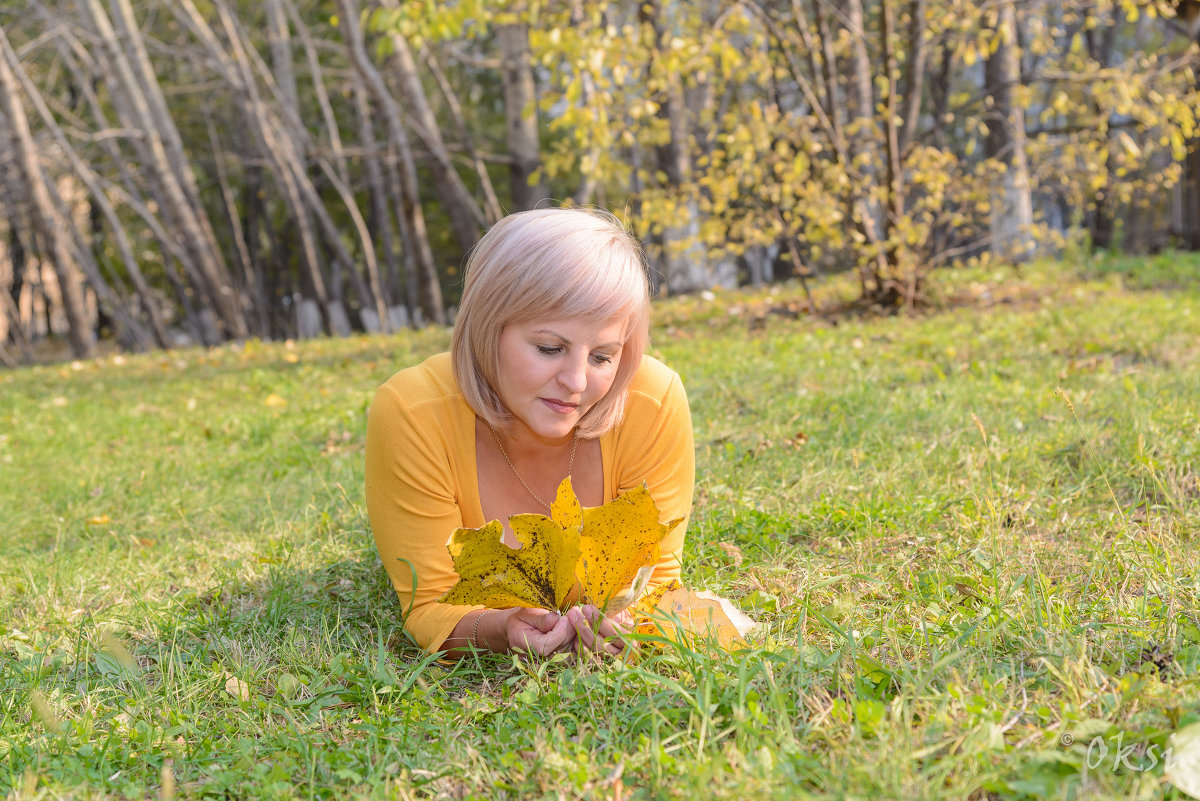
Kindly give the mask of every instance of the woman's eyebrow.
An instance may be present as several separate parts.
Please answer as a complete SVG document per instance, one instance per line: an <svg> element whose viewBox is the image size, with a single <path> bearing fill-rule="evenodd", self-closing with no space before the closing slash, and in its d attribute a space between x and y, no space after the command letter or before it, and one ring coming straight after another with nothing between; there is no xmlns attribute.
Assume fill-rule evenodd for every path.
<svg viewBox="0 0 1200 801"><path fill-rule="evenodd" d="M565 345L569 345L573 344L568 338L557 332L550 329L537 329L532 333L552 336L560 341ZM598 344L592 349L599 349L618 348L622 346L622 343L616 341Z"/></svg>

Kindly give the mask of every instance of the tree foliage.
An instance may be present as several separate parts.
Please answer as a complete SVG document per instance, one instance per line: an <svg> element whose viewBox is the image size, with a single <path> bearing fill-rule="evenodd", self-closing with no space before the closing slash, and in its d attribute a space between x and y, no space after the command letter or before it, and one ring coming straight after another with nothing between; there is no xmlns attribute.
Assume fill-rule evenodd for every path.
<svg viewBox="0 0 1200 801"><path fill-rule="evenodd" d="M337 1L139 0L37 0L0 14L10 98L0 119L0 283L5 285L0 336L20 345L43 328L71 330L75 352L86 352L96 325L112 327L127 347L301 335L442 321L455 299L462 255L501 213L550 202L596 205L616 210L647 243L657 284L670 293L839 270L857 271L863 301L888 307L919 304L929 270L975 258L1025 259L1082 238L1104 248L1146 249L1200 240L1200 192L1175 191L1188 169L1197 172L1197 3L1136 0L966 2L962 0L673 0Z"/></svg>

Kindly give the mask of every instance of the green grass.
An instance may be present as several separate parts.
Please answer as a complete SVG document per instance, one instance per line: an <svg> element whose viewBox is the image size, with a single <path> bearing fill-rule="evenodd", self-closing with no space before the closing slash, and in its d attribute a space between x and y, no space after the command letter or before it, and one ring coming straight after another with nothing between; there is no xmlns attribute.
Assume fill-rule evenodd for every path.
<svg viewBox="0 0 1200 801"><path fill-rule="evenodd" d="M1161 760L1173 732L1200 721L1200 402L1200 265L1176 255L1143 262L1107 259L1075 274L1051 265L1010 272L948 274L936 289L944 307L919 318L796 318L776 312L802 297L795 286L659 303L653 351L681 372L692 402L698 457L697 497L683 565L686 584L730 597L762 623L749 651L724 655L700 644L652 653L631 664L542 663L497 656L437 665L406 641L368 530L361 491L365 412L376 387L394 371L448 345L446 332L185 351L0 372L0 796L16 798L771 798L1181 798Z"/></svg>

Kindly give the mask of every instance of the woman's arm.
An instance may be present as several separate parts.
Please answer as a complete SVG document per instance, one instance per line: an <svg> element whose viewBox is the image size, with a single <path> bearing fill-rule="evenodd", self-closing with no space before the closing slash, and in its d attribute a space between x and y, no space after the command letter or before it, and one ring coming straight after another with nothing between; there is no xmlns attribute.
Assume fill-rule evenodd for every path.
<svg viewBox="0 0 1200 801"><path fill-rule="evenodd" d="M684 518L662 543L662 555L649 585L657 586L680 577L680 563L687 527L690 522L695 476L695 456L692 423L686 393L679 376L660 363L647 357L644 379L635 381L617 455L618 491L625 491L644 483L659 510L661 522Z"/></svg>
<svg viewBox="0 0 1200 801"><path fill-rule="evenodd" d="M452 532L463 525L451 459L451 434L436 403L406 405L390 383L378 389L368 417L366 449L366 495L369 519L381 558L401 602L405 628L426 651L448 650L453 657L467 652L472 646L498 652L516 650L546 654L573 648L574 629L554 611L522 608L495 610L437 602L458 580L446 544Z"/></svg>
<svg viewBox="0 0 1200 801"><path fill-rule="evenodd" d="M406 629L425 650L436 651L473 607L441 604L437 601L457 580L446 545L451 533L463 523L451 461L451 433L444 418L444 403L419 399L414 405L405 404L392 381L378 389L370 409L367 427L365 476L367 509L374 537L385 569L399 597Z"/></svg>

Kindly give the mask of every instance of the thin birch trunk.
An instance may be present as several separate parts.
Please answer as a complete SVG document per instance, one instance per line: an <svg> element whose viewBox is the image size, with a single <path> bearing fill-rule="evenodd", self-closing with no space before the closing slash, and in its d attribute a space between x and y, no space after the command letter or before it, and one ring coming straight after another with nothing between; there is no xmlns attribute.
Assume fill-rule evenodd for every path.
<svg viewBox="0 0 1200 801"><path fill-rule="evenodd" d="M501 78L503 87L507 145L510 156L510 188L514 211L531 209L549 199L549 192L543 181L536 178L541 165L536 103L536 94L529 45L527 23L510 23L496 26L494 31L501 56Z"/></svg>
<svg viewBox="0 0 1200 801"><path fill-rule="evenodd" d="M388 63L398 81L409 124L429 153L427 166L433 176L433 188L447 215L459 246L465 252L469 251L479 237L481 227L487 223L484 215L466 187L453 164L425 90L407 38L394 30L389 36L393 49ZM339 6L358 15L358 0L339 0ZM382 7L398 7L396 0L384 0Z"/></svg>
<svg viewBox="0 0 1200 801"><path fill-rule="evenodd" d="M162 105L161 92L146 92L139 74L147 79L153 78L147 59L136 70L128 54L145 56L144 48L139 50L140 36L127 3L116 0L118 11L129 13L129 19L122 18L124 34L120 41L110 19L96 0L80 0L79 4L101 44L118 84L113 100L121 104L129 116L129 124L140 131L145 166L149 170L173 229L181 239L188 259L184 263L194 279L201 301L221 323L226 337L240 338L245 336L245 323L229 283L223 260L202 208L186 156L172 156L182 152L177 129L163 107L156 110L151 107L151 95Z"/></svg>
<svg viewBox="0 0 1200 801"><path fill-rule="evenodd" d="M365 153L364 162L371 205L370 212L379 247L383 252L383 261L385 268L381 273L380 282L385 307L391 307L395 293L395 285L400 276L401 270L398 262L383 169L381 163L379 145L374 132L374 120L369 101L369 91L362 81L361 73L354 69L353 73L355 85L353 91L355 106L359 118L360 140ZM390 325L386 313L379 323L381 333L390 331Z"/></svg>
<svg viewBox="0 0 1200 801"><path fill-rule="evenodd" d="M231 233L235 251L241 271L242 290L248 303L254 325L254 333L261 338L269 338L269 331L265 323L264 309L269 305L270 300L258 292L258 287L254 277L253 264L233 192L224 163L224 156L213 120L214 115L210 113L205 118L206 126L213 157L214 166Z"/></svg>
<svg viewBox="0 0 1200 801"><path fill-rule="evenodd" d="M293 64L291 37L287 16L282 5L282 0L264 0L267 22L267 39L271 57L274 79L281 93L294 109L299 106L299 98Z"/></svg>
<svg viewBox="0 0 1200 801"><path fill-rule="evenodd" d="M367 56L359 25L357 4L350 0L338 0L343 19L341 25L351 60L384 111L390 143L396 149L396 163L400 179L399 186L401 230L406 236L408 251L412 254L419 292L419 303L427 321L445 324L445 313L440 285L421 206L415 162L397 105L381 76Z"/></svg>
<svg viewBox="0 0 1200 801"><path fill-rule="evenodd" d="M9 131L17 169L24 183L33 225L46 247L60 287L63 310L68 322L68 339L75 358L88 358L94 350L94 336L87 324L84 308L83 290L67 237L67 229L73 222L54 207L20 97L15 71L21 66L4 33L0 29L0 115Z"/></svg>
<svg viewBox="0 0 1200 801"><path fill-rule="evenodd" d="M458 136L467 156L470 160L484 197L483 211L488 225L495 224L503 214L496 192L485 162L476 148L473 136L466 122L460 102L436 57L430 50L424 54L424 61L439 88L446 106L457 129Z"/></svg>
<svg viewBox="0 0 1200 801"><path fill-rule="evenodd" d="M991 222L992 250L1003 258L1021 262L1031 257L1034 249L1032 230L1032 198L1027 157L1024 112L1016 98L1016 90L1020 83L1020 68L1015 6L1012 0L1006 0L997 7L996 31L997 45L995 51L985 62L986 80L994 111L987 118L989 156L1000 161L1006 167L999 186L994 191L995 198Z"/></svg>
<svg viewBox="0 0 1200 801"><path fill-rule="evenodd" d="M848 165L862 164L858 185L854 190L856 213L859 217L868 246L872 247L874 267L870 275L871 290L876 298L885 295L885 281L890 268L881 244L886 237L884 216L877 201L872 200L878 183L878 154L875 146L873 77L875 72L872 66L866 40L865 17L861 0L848 0L846 8L846 25L850 35L851 56L850 61L853 110L853 135L848 136L850 151Z"/></svg>
<svg viewBox="0 0 1200 801"><path fill-rule="evenodd" d="M906 65L905 100L901 131L899 137L899 149L902 155L907 153L919 125L924 93L929 50L925 34L925 22L926 0L911 0L909 7L910 20L907 38L911 52Z"/></svg>

